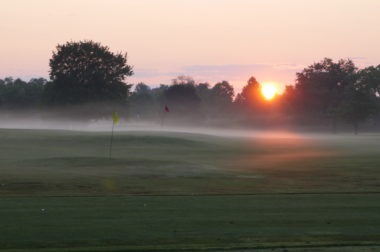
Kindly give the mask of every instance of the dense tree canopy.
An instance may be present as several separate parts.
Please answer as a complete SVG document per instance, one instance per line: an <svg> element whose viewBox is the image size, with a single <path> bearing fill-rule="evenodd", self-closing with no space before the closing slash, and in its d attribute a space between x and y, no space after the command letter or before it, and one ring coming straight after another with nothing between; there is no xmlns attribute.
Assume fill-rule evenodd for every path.
<svg viewBox="0 0 380 252"><path fill-rule="evenodd" d="M377 67L371 66L363 69L359 71L359 81L362 85L367 86L370 90L372 92L377 96L379 97L380 95L380 65L376 66Z"/></svg>
<svg viewBox="0 0 380 252"><path fill-rule="evenodd" d="M236 99L236 103L241 106L249 108L257 108L259 105L259 101L262 99L260 87L260 83L256 80L256 78L252 76L247 82L247 85L243 87L242 92L237 95Z"/></svg>
<svg viewBox="0 0 380 252"><path fill-rule="evenodd" d="M125 101L127 97L130 86L125 84L123 81L126 77L133 74L132 67L127 64L127 59L126 55L111 52L108 47L92 41L81 41L79 42L68 42L62 45L58 45L50 61L50 77L52 81L51 85L47 88L49 100L54 103L61 104L71 104L91 102L110 101Z"/></svg>
<svg viewBox="0 0 380 252"><path fill-rule="evenodd" d="M331 120L333 132L336 132L336 124L339 119L343 119L353 124L356 132L360 121L364 121L376 114L378 99L377 95L379 82L378 70L373 67L366 68L362 70L358 69L351 60L339 60L337 63L330 59L326 58L325 59L306 68L302 72L298 73L295 86L286 88L283 96L287 101L287 107L293 109L294 113L307 119L314 123L325 120Z"/></svg>
<svg viewBox="0 0 380 252"><path fill-rule="evenodd" d="M29 107L38 106L42 104L42 96L44 91L44 87L48 80L41 78L34 78L27 82L20 79L5 78L4 80L0 80L0 106L11 108Z"/></svg>
<svg viewBox="0 0 380 252"><path fill-rule="evenodd" d="M303 108L305 113L311 113L323 116L336 116L336 108L342 100L345 87L354 84L357 79L357 68L351 60L339 60L337 63L328 58L327 58L306 68L301 72L296 74L297 76L296 82L297 98L304 104Z"/></svg>
<svg viewBox="0 0 380 252"><path fill-rule="evenodd" d="M370 87L366 86L352 84L345 87L344 94L344 98L339 106L338 110L339 114L344 119L353 125L355 134L357 134L358 130L358 123L366 120L370 116L375 114L377 110L377 103L375 97L370 90Z"/></svg>
<svg viewBox="0 0 380 252"><path fill-rule="evenodd" d="M135 88L135 89L130 98L131 111L132 110L133 111L133 115L140 119L140 118L144 118L148 117L148 118L153 115L155 111L157 106L156 107L154 96L150 87L143 83L138 83Z"/></svg>
<svg viewBox="0 0 380 252"><path fill-rule="evenodd" d="M211 90L211 91L215 97L215 99L217 99L221 101L221 103L228 104L232 103L234 96L234 89L227 81L223 81L215 84L215 85Z"/></svg>
<svg viewBox="0 0 380 252"><path fill-rule="evenodd" d="M196 115L199 113L200 103L200 99L197 94L196 88L195 87L195 83L193 79L189 77L179 76L178 78L173 80L172 83L164 93L165 101L168 106L172 108L172 113L179 115Z"/></svg>

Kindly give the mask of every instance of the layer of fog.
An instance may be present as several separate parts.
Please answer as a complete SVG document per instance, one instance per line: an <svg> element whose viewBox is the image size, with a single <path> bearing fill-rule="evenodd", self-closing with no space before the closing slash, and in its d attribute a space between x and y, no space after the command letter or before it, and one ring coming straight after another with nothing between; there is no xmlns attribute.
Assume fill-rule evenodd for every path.
<svg viewBox="0 0 380 252"><path fill-rule="evenodd" d="M113 124L112 119L106 120L92 120L84 122L71 120L53 120L39 119L9 118L5 119L3 118L0 122L0 129L25 129L48 130L62 130L77 131L100 132L108 132L112 130ZM159 122L143 122L128 120L121 120L116 124L114 126L114 131L138 131L161 132L176 132L205 134L219 136L230 136L232 137L247 136L247 134L255 134L253 130L239 129L229 129L201 127L194 126L190 127L182 126L175 126L166 124L162 124ZM280 131L276 131L276 134L280 135L285 133Z"/></svg>
<svg viewBox="0 0 380 252"><path fill-rule="evenodd" d="M230 127L208 127L204 125L193 126L175 125L170 125L170 123L166 122L155 121L147 122L120 119L118 123L114 125L114 131L117 132L170 132L185 133L204 134L213 136L232 137L253 137L286 138L311 137L337 137L346 135L353 133L347 133L335 135L318 132L307 132L286 128L281 129L280 127L269 129L259 129L252 127ZM112 118L96 120L72 120L66 119L64 120L40 118L35 115L28 116L26 115L17 117L2 115L0 118L0 129L23 129L46 130L86 131L89 132L110 132L113 126Z"/></svg>

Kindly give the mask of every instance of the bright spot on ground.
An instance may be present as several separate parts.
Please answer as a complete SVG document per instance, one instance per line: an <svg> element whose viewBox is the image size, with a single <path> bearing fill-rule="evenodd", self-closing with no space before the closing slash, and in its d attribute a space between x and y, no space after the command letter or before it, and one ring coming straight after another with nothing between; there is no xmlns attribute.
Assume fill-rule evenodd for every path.
<svg viewBox="0 0 380 252"><path fill-rule="evenodd" d="M278 89L277 88L274 84L270 83L264 83L263 85L262 83L261 91L263 95L266 100L270 100L278 93Z"/></svg>

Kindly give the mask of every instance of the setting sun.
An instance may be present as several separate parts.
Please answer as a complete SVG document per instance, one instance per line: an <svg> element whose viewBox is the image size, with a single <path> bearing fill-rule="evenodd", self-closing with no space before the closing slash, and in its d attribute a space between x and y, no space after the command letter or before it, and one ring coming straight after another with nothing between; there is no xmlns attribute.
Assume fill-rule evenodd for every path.
<svg viewBox="0 0 380 252"><path fill-rule="evenodd" d="M271 83L264 83L261 88L261 91L263 95L266 100L271 100L276 95L278 91L276 87Z"/></svg>

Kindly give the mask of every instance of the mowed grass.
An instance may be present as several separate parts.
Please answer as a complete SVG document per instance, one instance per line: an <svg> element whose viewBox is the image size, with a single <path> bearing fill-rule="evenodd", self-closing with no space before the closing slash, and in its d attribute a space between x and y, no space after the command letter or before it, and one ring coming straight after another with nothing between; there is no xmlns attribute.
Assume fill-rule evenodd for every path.
<svg viewBox="0 0 380 252"><path fill-rule="evenodd" d="M108 158L109 134L102 132L49 131L37 130L5 130L0 130L0 230L0 248L11 250L21 249L76 250L80 251L167 250L232 249L265 248L277 250L284 246L307 251L313 246L338 245L354 245L353 250L364 250L380 244L380 135L374 134L351 136L284 134L280 135L260 134L249 137L220 137L201 134L158 132L115 132L113 158Z"/></svg>
<svg viewBox="0 0 380 252"><path fill-rule="evenodd" d="M112 251L132 249L170 249L175 251L179 249L236 248L327 245L364 245L378 242L380 231L380 194L360 194L342 195L330 194L328 195L251 195L229 196L139 196L95 197L7 197L1 198L0 219L0 247L5 249L20 248L73 248L91 251L95 248Z"/></svg>

